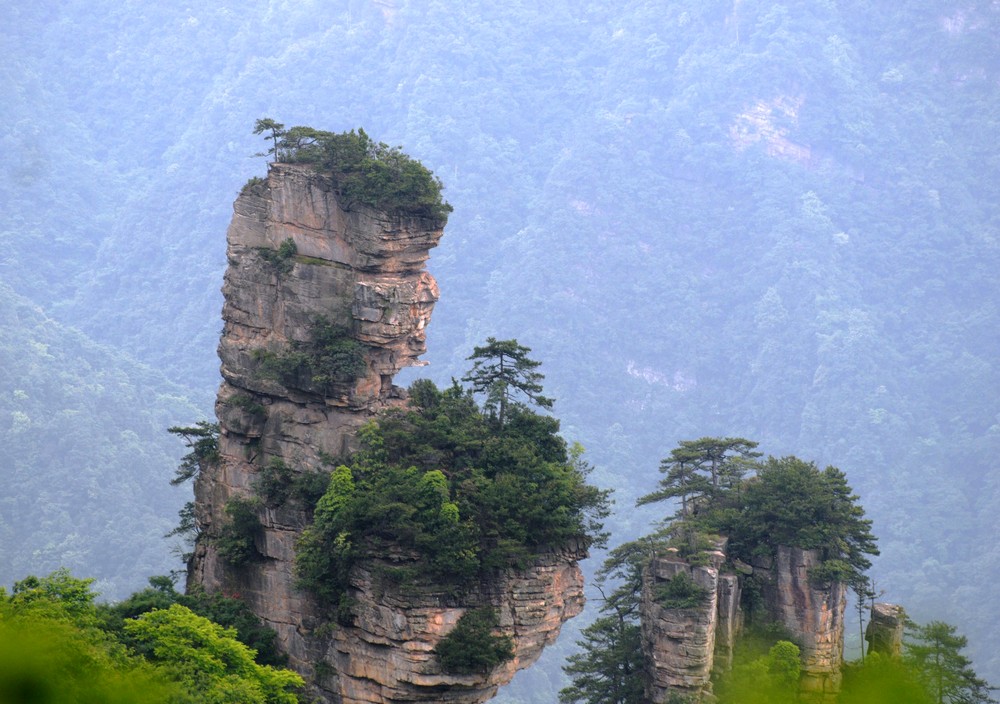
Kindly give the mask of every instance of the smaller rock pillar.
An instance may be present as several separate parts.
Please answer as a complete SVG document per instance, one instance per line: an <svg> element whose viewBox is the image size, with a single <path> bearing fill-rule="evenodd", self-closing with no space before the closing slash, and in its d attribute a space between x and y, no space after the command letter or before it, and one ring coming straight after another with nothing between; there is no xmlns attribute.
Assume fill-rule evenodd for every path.
<svg viewBox="0 0 1000 704"><path fill-rule="evenodd" d="M865 639L869 645L869 652L882 654L894 658L900 657L902 650L903 633L906 619L904 609L899 605L888 603L877 603L872 606L871 617L865 632Z"/></svg>

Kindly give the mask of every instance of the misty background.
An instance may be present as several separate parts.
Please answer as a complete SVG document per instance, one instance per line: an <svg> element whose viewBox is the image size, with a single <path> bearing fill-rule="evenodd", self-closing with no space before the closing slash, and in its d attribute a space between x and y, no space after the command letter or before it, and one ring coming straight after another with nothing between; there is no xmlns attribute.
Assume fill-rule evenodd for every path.
<svg viewBox="0 0 1000 704"><path fill-rule="evenodd" d="M584 444L596 484L617 489L612 545L644 533L665 507L632 508L658 481L657 463L682 439L742 434L773 455L789 454L842 468L873 521L882 554L871 571L877 587L918 621L946 620L967 636L977 673L1000 683L1000 543L1000 399L1000 4L994 0L822 1L784 4L762 0L546 0L263 0L147 3L128 0L12 0L0 8L0 434L0 585L65 566L115 600L182 566L165 538L191 490L168 485L184 446L165 428L213 417L226 230L235 196L248 177L265 174L264 141L250 132L257 117L340 132L357 127L423 161L443 180L454 213L428 265L443 292L428 332L428 368L401 373L399 384L426 375L443 385L468 370L467 355L488 336L515 337L539 359L565 435ZM578 623L500 698L510 702L554 702Z"/></svg>

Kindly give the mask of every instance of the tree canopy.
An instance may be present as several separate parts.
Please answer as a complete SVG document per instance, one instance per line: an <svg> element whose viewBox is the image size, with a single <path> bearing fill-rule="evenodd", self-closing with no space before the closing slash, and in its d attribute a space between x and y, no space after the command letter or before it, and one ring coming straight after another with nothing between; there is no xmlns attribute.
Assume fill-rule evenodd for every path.
<svg viewBox="0 0 1000 704"><path fill-rule="evenodd" d="M376 208L439 220L443 225L453 208L442 197L443 186L440 180L418 161L405 154L402 149L372 140L363 129L337 133L301 126L285 129L284 124L269 118L260 118L255 123L254 134L268 133L264 136L273 144L262 156L273 155L275 162L310 164L333 177L339 191L347 201L355 200Z"/></svg>
<svg viewBox="0 0 1000 704"><path fill-rule="evenodd" d="M601 521L607 513L608 493L587 483L588 468L579 446L570 446L558 435L559 423L552 417L539 415L519 403L508 408L503 433L497 433L494 418L478 406L471 392L456 383L443 390L425 379L411 385L409 408L389 411L360 431L361 451L331 473L326 493L316 505L312 524L302 534L295 559L300 582L343 616L348 572L360 560L378 560L403 551L412 555L408 568L396 571L397 577L428 578L460 590L484 572L522 563L539 551L577 541L586 544L602 540Z"/></svg>
<svg viewBox="0 0 1000 704"><path fill-rule="evenodd" d="M461 379L471 384L472 392L486 395L485 408L495 417L498 425L503 427L508 417L508 408L518 403L517 399L523 397L542 408L551 408L554 401L542 395L543 388L540 383L545 377L537 369L541 363L529 358L530 348L519 344L516 339L504 340L489 337L484 346L476 346L467 360L474 361L473 368Z"/></svg>
<svg viewBox="0 0 1000 704"><path fill-rule="evenodd" d="M837 579L859 584L871 563L867 556L879 554L875 537L871 531L871 523L850 487L843 472L832 466L820 471L815 464L792 457L758 459L757 442L728 437L682 441L661 464L661 472L665 474L657 490L639 498L638 504L656 503L673 498L681 498L681 511L663 520L664 529L679 539L678 546L690 554L698 550L697 534L702 533L721 533L729 538L729 555L749 561L756 555L772 553L780 545L820 550L824 565L813 577L818 580Z"/></svg>
<svg viewBox="0 0 1000 704"><path fill-rule="evenodd" d="M0 701L16 704L55 704L68 701L119 704L159 703L170 704L297 704L302 679L293 672L255 662L256 652L238 639L237 632L213 622L176 603L179 598L167 578L155 578L153 589L129 598L127 607L94 604L93 580L76 578L64 569L43 577L29 576L15 584L10 598L0 588Z"/></svg>

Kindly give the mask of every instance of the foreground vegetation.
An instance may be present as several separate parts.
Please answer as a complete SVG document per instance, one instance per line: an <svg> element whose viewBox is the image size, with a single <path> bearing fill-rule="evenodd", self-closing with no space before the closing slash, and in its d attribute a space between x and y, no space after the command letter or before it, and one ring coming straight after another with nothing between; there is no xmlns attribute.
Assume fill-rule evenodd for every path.
<svg viewBox="0 0 1000 704"><path fill-rule="evenodd" d="M193 704L298 704L302 679L293 672L260 662L261 654L241 639L271 640L242 604L222 597L178 596L167 578L154 578L152 587L117 605L96 604L90 586L93 580L75 578L63 569L45 577L28 577L14 585L10 597L0 588L0 702L41 704L74 701L79 702ZM211 612L219 621L239 624L243 633L202 616L195 611Z"/></svg>

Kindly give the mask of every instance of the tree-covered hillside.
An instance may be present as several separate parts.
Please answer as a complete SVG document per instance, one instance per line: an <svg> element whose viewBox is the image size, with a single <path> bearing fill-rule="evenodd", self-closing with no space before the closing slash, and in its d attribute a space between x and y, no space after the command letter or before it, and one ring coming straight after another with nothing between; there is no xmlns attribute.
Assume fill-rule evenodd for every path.
<svg viewBox="0 0 1000 704"><path fill-rule="evenodd" d="M994 544L1000 485L992 460L1000 450L998 287L1000 8L991 0L782 4L761 0L507 3L399 0L207 2L197 6L15 0L0 8L2 119L3 282L54 320L164 372L208 415L216 382L219 297L229 203L249 176L263 174L262 143L251 128L262 116L341 131L363 127L375 140L403 147L441 177L454 212L429 266L443 290L427 340L433 376L441 387L463 372L474 341L517 337L546 361L547 384L568 437L586 445L599 483L618 488L620 508L654 488L656 465L682 437L751 436L777 454L794 452L847 471L881 539L875 581L920 621L945 620L967 635L979 674L1000 680L1000 643L992 607L1000 595L1000 553ZM552 701L563 683L556 672L571 635L533 683L535 701ZM45 494L4 467L4 496L20 507L45 500ZM625 510L609 527L628 540L659 515ZM30 475L74 476L47 456L17 454ZM116 445L78 424L61 436L87 438L86 456ZM93 521L114 522L120 500L93 506ZM117 375L126 363L113 355L87 374ZM12 556L22 573L47 571L26 552ZM120 422L80 413L116 439ZM4 341L23 333L20 318L6 316ZM53 524L49 540L58 547L71 532ZM161 380L144 396L171 393Z"/></svg>

